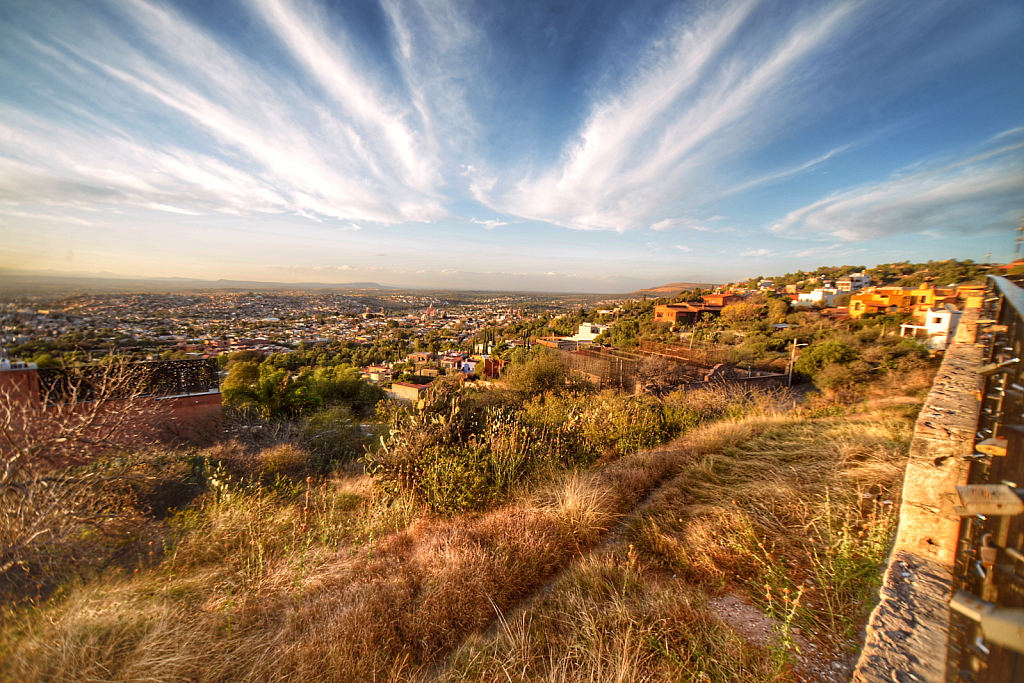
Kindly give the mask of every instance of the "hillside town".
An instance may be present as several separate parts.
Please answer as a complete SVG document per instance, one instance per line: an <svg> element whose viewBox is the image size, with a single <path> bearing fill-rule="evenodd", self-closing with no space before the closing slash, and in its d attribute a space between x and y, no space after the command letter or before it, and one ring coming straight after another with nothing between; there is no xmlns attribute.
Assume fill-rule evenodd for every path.
<svg viewBox="0 0 1024 683"><path fill-rule="evenodd" d="M0 303L0 342L9 357L43 367L68 362L89 362L114 353L140 360L218 359L222 368L233 354L249 351L262 357L318 348L317 365L328 359L357 366L364 379L387 388L396 398L415 398L430 381L442 374L494 380L516 348L539 345L572 353L595 347L629 352L643 340L693 345L703 327L724 316L730 320L746 308L762 317L771 305L782 314L773 319L776 334L797 321L785 317L803 314L833 320L861 320L883 316L893 321L890 333L913 339L930 353L942 353L952 338L963 310L980 306L984 288L979 267L969 263L968 281L936 283L954 262L942 262L930 278L927 271L880 265L874 269L819 269L820 273L751 278L744 282L685 289L673 297L648 298L644 291L617 298L499 294L446 296L414 292L214 292L89 295L14 300ZM731 337L739 344L751 338L741 330ZM995 272L1009 272L1015 266L1000 266Z"/></svg>

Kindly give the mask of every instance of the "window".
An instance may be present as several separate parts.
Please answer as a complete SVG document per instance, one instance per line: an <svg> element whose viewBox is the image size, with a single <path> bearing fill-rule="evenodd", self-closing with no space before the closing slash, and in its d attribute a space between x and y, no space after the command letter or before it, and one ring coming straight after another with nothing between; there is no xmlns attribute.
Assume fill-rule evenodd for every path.
<svg viewBox="0 0 1024 683"><path fill-rule="evenodd" d="M932 321L934 325L935 324L940 324L942 323L942 319L939 317L934 317Z"/></svg>

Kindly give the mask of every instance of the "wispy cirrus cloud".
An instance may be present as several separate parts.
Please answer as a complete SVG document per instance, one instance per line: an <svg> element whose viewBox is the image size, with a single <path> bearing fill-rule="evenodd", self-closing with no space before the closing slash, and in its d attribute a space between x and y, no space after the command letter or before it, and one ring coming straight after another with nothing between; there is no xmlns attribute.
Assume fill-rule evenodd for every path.
<svg viewBox="0 0 1024 683"><path fill-rule="evenodd" d="M636 75L621 91L600 97L575 140L566 146L562 163L538 176L521 180L494 202L508 212L579 229L628 230L652 225L652 215L688 196L715 162L755 144L763 128L751 124L762 110L774 109L776 126L781 119L789 85L796 88L809 59L846 27L846 21L858 6L856 2L835 2L792 26L781 35L757 35L748 48L737 47L748 20L759 4L756 0L742 0L679 22L665 40L656 42L635 71Z"/></svg>
<svg viewBox="0 0 1024 683"><path fill-rule="evenodd" d="M387 223L435 220L445 214L434 110L442 106L457 109L458 95L447 90L443 104L429 101L437 83L410 66L396 84L359 61L343 30L326 35L322 19L311 6L288 0L251 0L250 8L282 50L299 65L312 88L262 64L171 7L146 0L126 0L111 6L117 22L74 11L44 39L12 25L4 31L4 39L36 57L34 66L62 85L44 93L52 102L31 114L12 103L5 104L4 126L0 127L1 200L26 204L104 204L187 215L264 212ZM395 40L404 64L416 63L425 46L414 51ZM443 127L448 136L470 125L464 106L462 119Z"/></svg>
<svg viewBox="0 0 1024 683"><path fill-rule="evenodd" d="M771 231L780 235L798 236L804 234L828 235L848 243L896 234L931 231L935 233L976 232L1013 225L1024 211L1024 143L1017 143L933 167L919 167L881 182L870 183L835 193L791 212L771 226Z"/></svg>
<svg viewBox="0 0 1024 683"><path fill-rule="evenodd" d="M651 224L650 229L656 231L666 231L676 229L694 230L700 232L706 232L713 231L713 229L700 224L690 219L684 218L672 218L661 220L655 223Z"/></svg>

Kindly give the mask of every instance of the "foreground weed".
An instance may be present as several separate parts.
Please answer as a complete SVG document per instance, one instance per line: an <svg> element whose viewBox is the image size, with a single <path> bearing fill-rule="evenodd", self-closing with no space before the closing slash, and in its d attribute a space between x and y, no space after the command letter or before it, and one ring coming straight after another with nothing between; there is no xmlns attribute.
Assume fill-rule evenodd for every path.
<svg viewBox="0 0 1024 683"><path fill-rule="evenodd" d="M857 509L836 510L830 492L826 489L823 517L813 526L821 544L812 547L811 562L815 580L822 587L821 596L828 628L833 633L845 639L851 639L856 635L865 605L871 604L873 593L880 583L880 567L885 560L896 522L895 506L873 500L870 513L862 517Z"/></svg>

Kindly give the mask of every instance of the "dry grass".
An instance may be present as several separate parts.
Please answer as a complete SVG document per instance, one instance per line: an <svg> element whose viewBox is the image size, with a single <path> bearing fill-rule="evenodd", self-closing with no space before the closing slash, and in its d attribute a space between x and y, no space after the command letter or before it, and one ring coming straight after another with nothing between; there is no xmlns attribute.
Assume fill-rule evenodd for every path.
<svg viewBox="0 0 1024 683"><path fill-rule="evenodd" d="M201 507L182 512L170 522L177 537L161 566L127 578L112 576L79 588L72 596L4 628L10 634L20 631L4 668L10 680L196 680L383 680L421 674L445 653L537 589L599 539L617 517L678 468L684 452L669 447L620 459L606 468L548 483L546 490L524 493L519 500L489 513L448 517L425 516L411 499L379 500L366 477L351 477L308 488L287 499L263 490L224 490Z"/></svg>
<svg viewBox="0 0 1024 683"><path fill-rule="evenodd" d="M622 458L605 467L552 481L489 513L430 517L408 497L384 502L364 476L345 477L279 494L230 489L173 519L174 537L161 564L128 576L112 572L35 609L9 612L0 628L5 643L0 678L13 681L249 681L482 680L547 681L768 681L792 677L783 660L761 647L749 645L707 610L707 598L726 589L746 591L763 604L753 587L772 562L790 567L798 577L813 576L812 536L828 542L831 516L861 508L863 492L895 499L906 445L907 420L892 415L865 414L816 419L762 416L710 425L669 446ZM597 552L592 549L643 500L617 541ZM552 588L523 608L523 600L547 584ZM757 542L778 550L756 555Z"/></svg>
<svg viewBox="0 0 1024 683"><path fill-rule="evenodd" d="M878 500L897 500L911 422L897 413L865 413L813 420L791 416L766 416L709 426L685 440L692 457L679 459L676 474L629 521L629 531L612 545L564 573L545 597L503 621L500 633L471 638L451 658L441 680L578 681L769 681L815 679L814 666L844 660L850 645L847 625L858 621L865 603L828 603L823 596L849 590L841 563L851 559L836 549L844 530L853 532L847 539L875 573L881 561L870 541L856 536L878 519L872 513ZM778 617L778 635L767 646L748 642L707 609L707 599L727 592L740 595ZM817 653L802 664L784 647L794 642L784 624L786 612L788 608ZM798 582L811 588L795 610L792 604ZM782 598L788 576L794 589L786 605ZM871 586L871 577L858 577L858 586ZM772 600L766 599L765 583L776 591Z"/></svg>
<svg viewBox="0 0 1024 683"><path fill-rule="evenodd" d="M635 557L612 551L589 558L566 575L550 593L527 610L503 621L501 631L491 638L472 638L454 655L439 681L524 681L627 683L643 681L771 681L780 678L784 669L765 656L762 648L750 647L741 637L708 613L705 596L679 580L652 573L638 566Z"/></svg>

